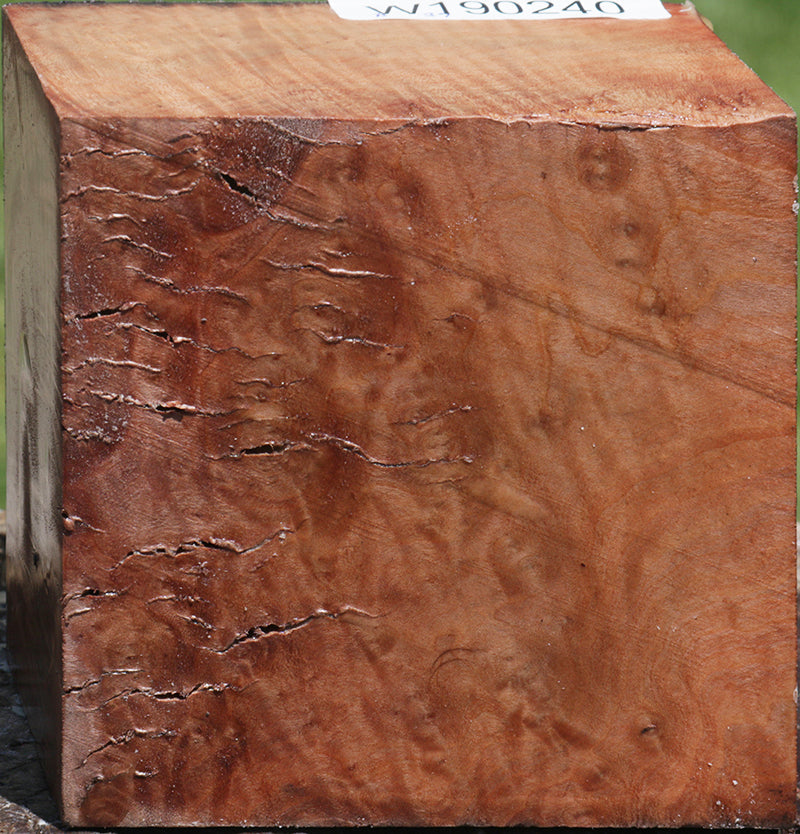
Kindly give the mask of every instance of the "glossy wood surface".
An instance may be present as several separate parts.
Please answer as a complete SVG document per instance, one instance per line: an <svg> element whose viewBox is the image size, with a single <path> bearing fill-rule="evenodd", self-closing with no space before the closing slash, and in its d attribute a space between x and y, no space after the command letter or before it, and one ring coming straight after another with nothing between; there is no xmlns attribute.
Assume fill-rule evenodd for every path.
<svg viewBox="0 0 800 834"><path fill-rule="evenodd" d="M652 118L634 94L613 112L568 85L548 92L547 112L507 119L486 104L504 69L481 87L435 92L417 120L399 107L386 77L346 102L305 92L273 112L241 81L247 119L228 98L234 75L200 98L190 73L162 81L170 117L154 118L150 85L121 113L91 71L93 49L50 50L57 29L40 9L11 9L11 16L60 116L61 402L63 465L63 806L68 822L84 825L712 825L787 826L795 814L794 299L795 124L784 106L750 76L742 89L760 92L740 113L721 92L705 111L677 93L687 81L679 59L659 86L638 84L660 114L649 129L629 129ZM320 21L319 60L331 55L327 9L269 7L130 8L129 24L179 15L193 33L214 10L246 33L208 53L222 67L232 51L246 56L253 20L283 44L299 90L306 90L308 16ZM587 23L551 31L623 40L638 30L688 56L714 40L693 14L675 10L671 21L621 30ZM707 80L738 66L714 47L705 55ZM445 46L425 46L434 62L454 47L463 28L435 28ZM469 29L485 57L501 29ZM53 9L54 21L91 19L92 9ZM288 69L265 81L266 96L288 84ZM381 26L365 24L350 61ZM556 49L540 29L529 29L538 49ZM125 20L125 11L100 6L98 19ZM109 23L108 44L123 35Z"/></svg>

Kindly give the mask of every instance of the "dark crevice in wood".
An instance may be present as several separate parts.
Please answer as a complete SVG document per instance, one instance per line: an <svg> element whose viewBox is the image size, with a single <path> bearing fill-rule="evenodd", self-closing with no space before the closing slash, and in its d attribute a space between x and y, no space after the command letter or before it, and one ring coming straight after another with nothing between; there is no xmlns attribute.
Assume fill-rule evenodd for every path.
<svg viewBox="0 0 800 834"><path fill-rule="evenodd" d="M258 640L273 634L287 634L302 628L320 620L336 620L347 614L353 614L370 618L374 618L377 615L370 614L362 610L349 606L336 611L331 611L320 609L305 617L292 620L282 624L272 623L252 627L246 632L237 636L224 649L217 650L217 654L222 654L243 643Z"/></svg>
<svg viewBox="0 0 800 834"><path fill-rule="evenodd" d="M228 186L228 187L237 192L244 195L257 202L258 198L256 194L244 185L238 182L230 175L224 172L218 172L220 177Z"/></svg>
<svg viewBox="0 0 800 834"><path fill-rule="evenodd" d="M279 454L292 448L294 444L288 442L268 443L253 447L241 450L241 455L270 455Z"/></svg>
<svg viewBox="0 0 800 834"><path fill-rule="evenodd" d="M81 314L77 314L72 317L73 320L88 320L102 317L106 317L120 314L127 311L131 307L130 302L116 307L105 308L87 313Z"/></svg>

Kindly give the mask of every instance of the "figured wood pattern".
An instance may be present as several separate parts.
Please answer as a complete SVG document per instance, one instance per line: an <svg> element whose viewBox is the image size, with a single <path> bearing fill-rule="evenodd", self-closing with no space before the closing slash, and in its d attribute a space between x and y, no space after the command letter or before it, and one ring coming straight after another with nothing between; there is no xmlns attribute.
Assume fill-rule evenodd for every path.
<svg viewBox="0 0 800 834"><path fill-rule="evenodd" d="M266 11L257 4L177 5L162 7L149 5L49 8L11 6L4 11L14 25L25 29L26 52L57 112L63 117L222 118L239 116L355 120L421 120L447 117L492 117L502 121L547 120L613 124L722 126L785 116L791 111L701 22L693 7L669 3L670 21L556 20L541 24L500 21L448 21L446 26L393 19L376 25L338 19L326 5L286 3ZM82 49L71 48L78 38Z"/></svg>
<svg viewBox="0 0 800 834"><path fill-rule="evenodd" d="M330 143L273 124L197 126L167 125L143 147L72 129L62 195L66 235L64 329L65 507L76 528L65 544L68 718L69 803L89 821L140 822L179 799L202 821L457 823L623 824L768 819L793 803L791 745L778 742L793 735L791 552L772 543L791 534L791 330L773 331L792 298L772 236L737 247L756 212L769 228L790 199L786 177L759 174L742 150L782 128L774 124L706 137L688 128L655 135L560 126L500 126L483 121L360 135L359 141ZM716 213L703 192L708 178L733 189L743 177L754 184L751 208ZM701 144L700 182L681 170L681 209L668 205L675 158L690 160ZM624 156L625 199L606 173ZM546 197L569 190L584 198L568 206ZM692 211L702 201L722 236ZM259 148L241 164L227 148ZM486 177L471 175L476 151Z"/></svg>
<svg viewBox="0 0 800 834"><path fill-rule="evenodd" d="M789 825L795 803L794 448L794 122L766 95L757 120L639 128L550 118L358 118L219 115L158 118L77 112L43 82L62 114L60 124L62 450L63 454L63 806L68 822L86 825L281 824Z"/></svg>

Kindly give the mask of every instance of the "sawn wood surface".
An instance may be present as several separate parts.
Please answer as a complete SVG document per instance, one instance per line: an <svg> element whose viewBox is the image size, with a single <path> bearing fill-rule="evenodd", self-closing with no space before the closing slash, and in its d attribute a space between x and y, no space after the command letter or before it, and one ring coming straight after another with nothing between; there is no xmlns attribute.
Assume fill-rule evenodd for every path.
<svg viewBox="0 0 800 834"><path fill-rule="evenodd" d="M8 347L38 391L52 365L59 369L57 416L9 445L51 461L58 487L40 513L60 520L60 623L48 637L61 647L62 673L25 648L25 600L43 580L25 531L26 470L9 486L10 593L21 600L10 634L15 660L60 703L63 722L40 723L67 822L82 825L790 825L795 816L794 289L795 128L792 113L717 42L692 11L675 7L663 24L346 24L321 6L7 8L9 82L43 103L31 119L6 115L20 137L8 155L21 183L15 198L55 212L49 185L31 189L30 146L40 133L54 137L59 219L46 229L61 265L36 279L43 295L24 297ZM31 326L49 332L42 359L25 357ZM48 288L57 316L35 313ZM51 425L61 428L60 443L45 445ZM25 374L8 386L25 397Z"/></svg>

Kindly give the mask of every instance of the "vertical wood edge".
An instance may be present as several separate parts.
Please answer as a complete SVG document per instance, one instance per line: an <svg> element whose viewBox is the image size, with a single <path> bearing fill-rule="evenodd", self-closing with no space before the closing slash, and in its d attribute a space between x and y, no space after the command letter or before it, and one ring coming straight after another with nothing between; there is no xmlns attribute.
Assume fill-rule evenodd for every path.
<svg viewBox="0 0 800 834"><path fill-rule="evenodd" d="M62 731L61 532L60 321L58 164L59 127L57 118L4 10L3 15L3 76L5 203L6 335L8 471L7 476L8 543L7 547L8 647L15 679L43 760L47 782L60 805Z"/></svg>

